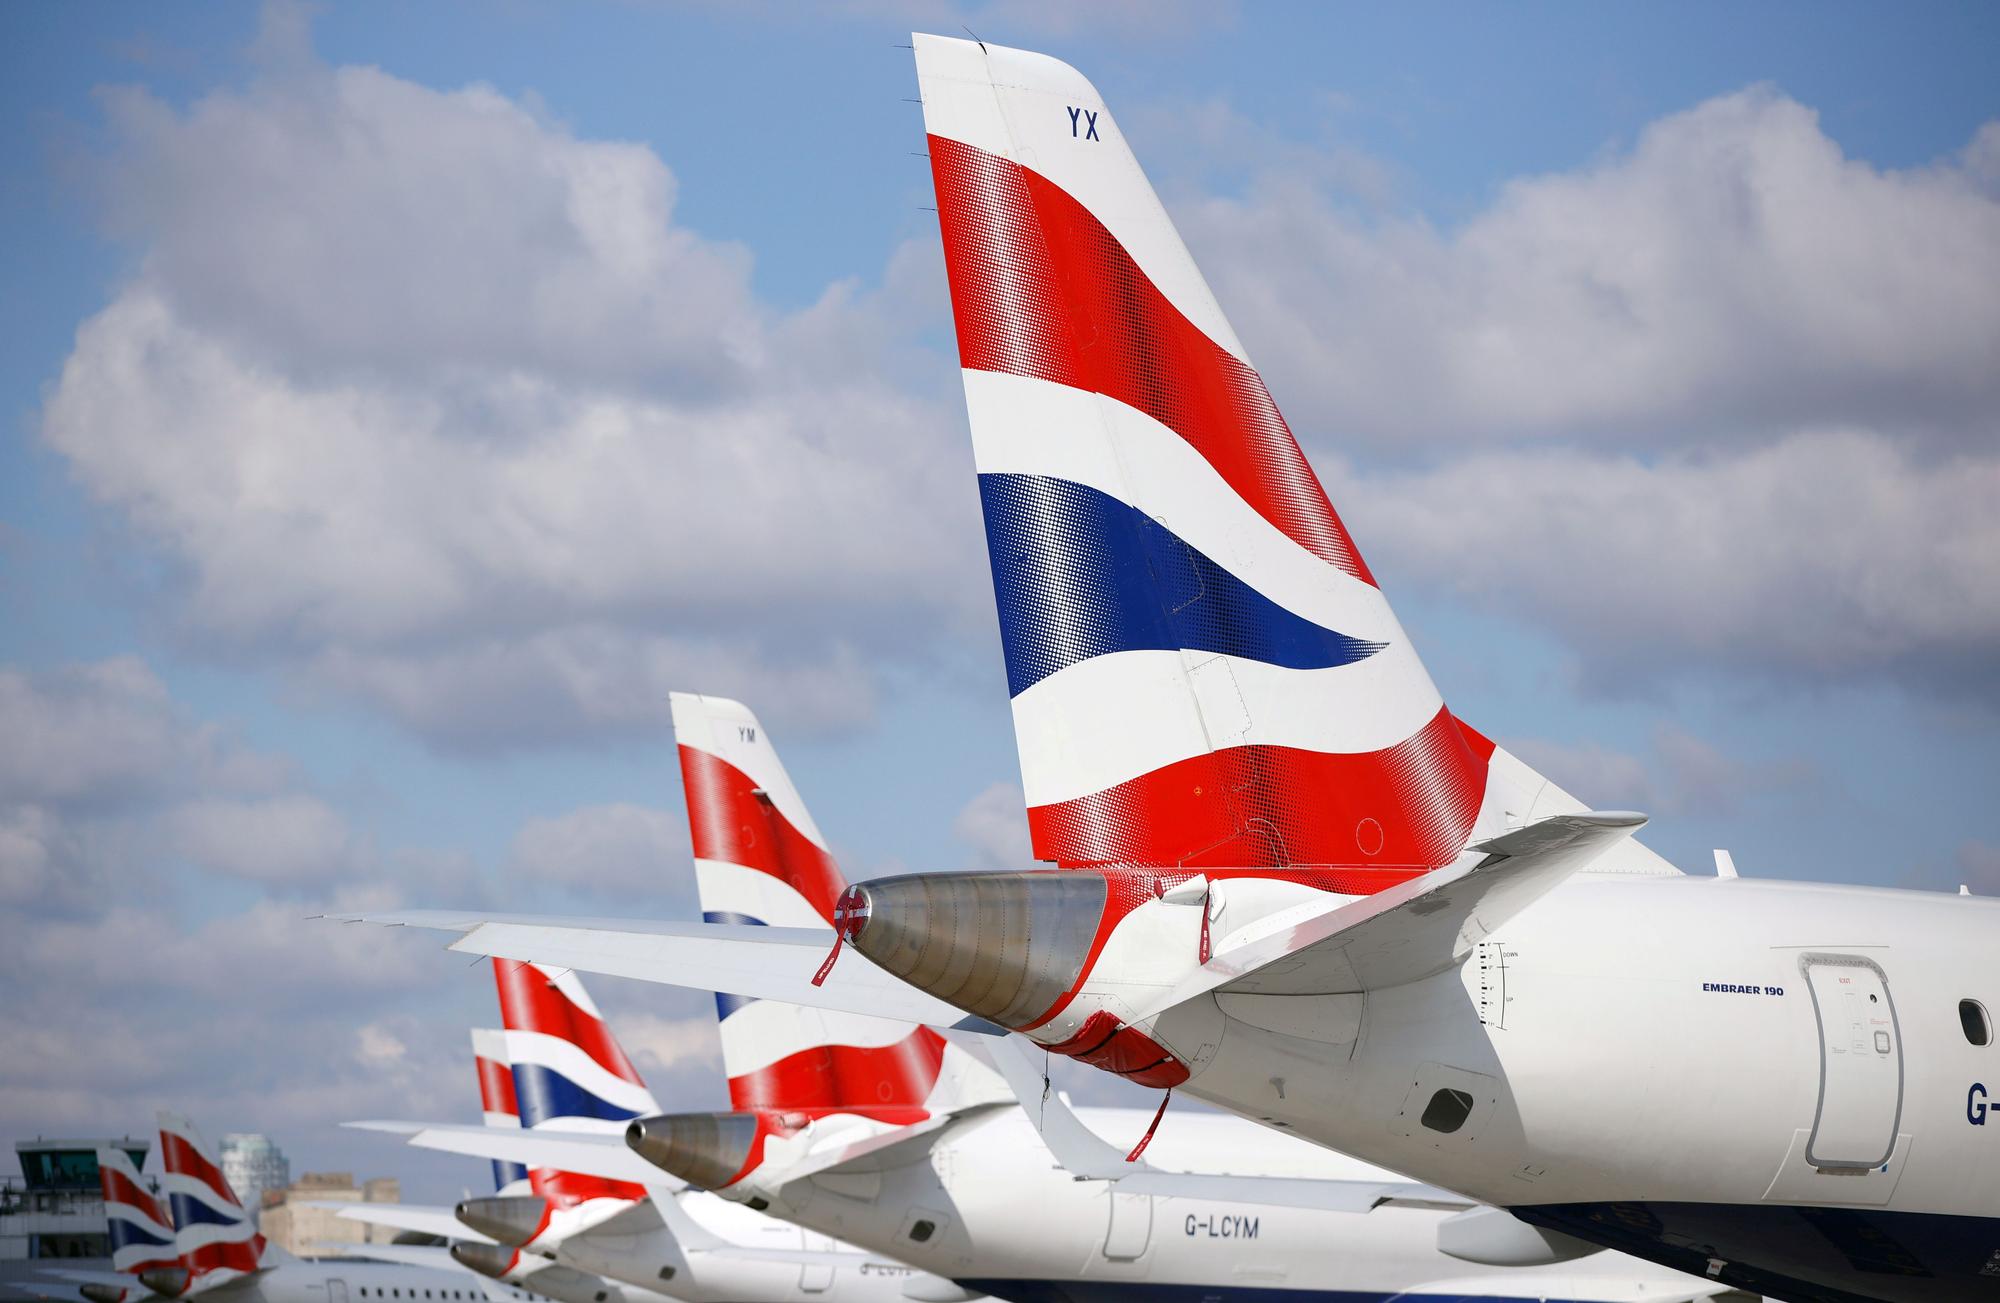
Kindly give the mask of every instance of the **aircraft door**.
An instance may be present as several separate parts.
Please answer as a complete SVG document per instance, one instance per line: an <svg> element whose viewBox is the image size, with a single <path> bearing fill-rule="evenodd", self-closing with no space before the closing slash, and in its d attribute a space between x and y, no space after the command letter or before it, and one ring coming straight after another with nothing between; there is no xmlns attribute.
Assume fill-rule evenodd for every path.
<svg viewBox="0 0 2000 1303"><path fill-rule="evenodd" d="M1806 1153L1808 1161L1818 1168L1868 1169L1888 1162L1898 1133L1903 1083L1900 1031L1883 971L1871 960L1852 955L1807 954L1800 963L1814 1002L1820 1039L1820 1086L1818 1107Z"/></svg>
<svg viewBox="0 0 2000 1303"><path fill-rule="evenodd" d="M1154 1201L1147 1195L1120 1194L1113 1189L1107 1191L1109 1218L1103 1252L1107 1259L1122 1261L1136 1260L1144 1254L1149 1243Z"/></svg>
<svg viewBox="0 0 2000 1303"><path fill-rule="evenodd" d="M346 1282L342 1279L330 1278L327 1282L327 1303L349 1303L349 1294Z"/></svg>

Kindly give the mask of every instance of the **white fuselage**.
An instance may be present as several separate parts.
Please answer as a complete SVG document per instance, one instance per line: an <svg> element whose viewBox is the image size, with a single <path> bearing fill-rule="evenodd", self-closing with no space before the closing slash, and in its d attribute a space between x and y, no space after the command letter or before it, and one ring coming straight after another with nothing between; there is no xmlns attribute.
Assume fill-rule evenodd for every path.
<svg viewBox="0 0 2000 1303"><path fill-rule="evenodd" d="M1445 1256L1437 1248L1437 1226L1449 1213L1391 1206L1359 1214L1116 1192L1104 1181L1077 1181L1055 1163L1021 1109L1010 1106L970 1115L954 1122L930 1149L873 1171L841 1171L773 1185L757 1172L748 1183L772 1200L771 1213L877 1251L969 1288L1015 1299L1144 1297L1178 1290L1246 1296L1260 1290L1595 1299L1671 1298L1697 1291L1703 1283L1620 1254L1600 1253L1554 1267L1498 1269ZM1381 1179L1380 1171L1213 1113L1170 1112L1147 1155L1163 1167L1260 1175ZM1142 1110L1086 1110L1100 1131L1130 1143L1150 1120Z"/></svg>
<svg viewBox="0 0 2000 1303"><path fill-rule="evenodd" d="M679 1195L681 1209L704 1229L728 1243L726 1252L709 1252L685 1248L651 1209L640 1207L554 1245L556 1261L629 1284L668 1294L684 1303L735 1303L810 1299L818 1303L903 1303L905 1287L919 1274L901 1263L861 1254L852 1247L711 1194L690 1192ZM819 1261L760 1260L753 1255L759 1250L826 1255Z"/></svg>
<svg viewBox="0 0 2000 1303"><path fill-rule="evenodd" d="M218 1296L234 1303L390 1303L484 1303L495 1284L462 1269L441 1270L349 1258L290 1259L246 1279L239 1278L220 1286ZM505 1285L498 1287L523 1300L529 1296L517 1286ZM190 1297L200 1297L199 1285Z"/></svg>
<svg viewBox="0 0 2000 1303"><path fill-rule="evenodd" d="M1152 1034L1184 1055L1208 1047L1185 1090L1239 1113L1497 1205L1520 1209L1596 1206L1630 1222L1637 1206L1726 1205L1751 1218L1777 1209L1854 1210L1865 1217L1811 1214L1795 1277L1873 1297L1931 1298L1925 1276L1979 1273L1986 1252L2000 1249L2000 1126L1985 1126L1984 1094L2000 1084L2000 1047L1973 1044L1960 1022L1961 1000L2000 1010L2000 901L1923 893L1733 879L1578 877L1502 925L1463 965L1422 981L1361 994L1200 997L1159 1016ZM1456 1131L1425 1126L1422 1113L1441 1090L1461 1090L1473 1103ZM1702 1234L1681 1247L1714 1261L1738 1261L1726 1234ZM1672 1216L1655 1237L1673 1246Z"/></svg>

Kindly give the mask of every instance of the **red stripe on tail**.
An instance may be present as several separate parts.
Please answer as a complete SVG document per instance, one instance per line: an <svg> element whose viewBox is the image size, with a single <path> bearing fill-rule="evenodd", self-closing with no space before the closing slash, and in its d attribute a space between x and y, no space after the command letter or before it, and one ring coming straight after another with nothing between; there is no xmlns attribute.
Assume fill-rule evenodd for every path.
<svg viewBox="0 0 2000 1303"><path fill-rule="evenodd" d="M1037 378L1108 396L1157 419L1185 439L1253 509L1302 546L1337 568L1368 583L1375 582L1258 374L1191 323L1159 290L1109 231L1068 193L1031 169L935 134L928 140L963 367Z"/></svg>
<svg viewBox="0 0 2000 1303"><path fill-rule="evenodd" d="M483 1112L507 1114L518 1118L519 1110L513 1077L508 1066L487 1058L475 1056ZM496 966L503 961L495 960Z"/></svg>
<svg viewBox="0 0 2000 1303"><path fill-rule="evenodd" d="M802 833L769 800L758 796L756 784L740 769L710 752L681 744L679 751L690 821L693 854L697 858L740 865L764 872L792 886L823 918L831 922L836 901L846 883L832 857Z"/></svg>
<svg viewBox="0 0 2000 1303"><path fill-rule="evenodd" d="M923 1108L940 1075L945 1042L930 1028L919 1028L892 1046L867 1048L837 1044L819 1045L791 1054L765 1067L730 1079L731 1106L737 1110L836 1110L843 1106Z"/></svg>
<svg viewBox="0 0 2000 1303"><path fill-rule="evenodd" d="M1243 746L1186 758L1093 795L1028 809L1034 843L1062 865L1119 864L1195 867L1280 867L1324 864L1428 869L1450 862L1463 847L1483 801L1491 744L1441 709L1423 729L1397 746L1374 753L1328 754L1267 745Z"/></svg>
<svg viewBox="0 0 2000 1303"><path fill-rule="evenodd" d="M102 1197L106 1203L123 1203L146 1212L165 1225L171 1225L171 1221L151 1192L135 1184L121 1173L107 1167L100 1167Z"/></svg>
<svg viewBox="0 0 2000 1303"><path fill-rule="evenodd" d="M163 1129L160 1133L164 1167L167 1172L194 1178L209 1186L220 1199L233 1206L241 1207L240 1203L220 1170L206 1158L184 1137L175 1132Z"/></svg>
<svg viewBox="0 0 2000 1303"><path fill-rule="evenodd" d="M494 959L493 964L504 1026L511 1030L544 1033L577 1045L593 1060L614 1075L637 1085L644 1082L603 1022L582 1010L557 989L547 974L527 963Z"/></svg>

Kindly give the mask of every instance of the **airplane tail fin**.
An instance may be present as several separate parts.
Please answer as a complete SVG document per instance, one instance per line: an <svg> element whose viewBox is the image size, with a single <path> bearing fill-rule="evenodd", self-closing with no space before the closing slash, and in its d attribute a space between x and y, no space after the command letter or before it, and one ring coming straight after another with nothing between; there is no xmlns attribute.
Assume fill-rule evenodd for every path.
<svg viewBox="0 0 2000 1303"><path fill-rule="evenodd" d="M846 880L756 715L740 701L676 692L671 699L703 916L709 922L799 927L828 927ZM991 1069L923 1026L717 994L721 1044L734 1108L820 1113L856 1107L944 1112L991 1099L1005 1087Z"/></svg>
<svg viewBox="0 0 2000 1303"><path fill-rule="evenodd" d="M162 1109L157 1115L164 1172L162 1180L176 1229L176 1247L193 1279L207 1287L259 1269L266 1243L222 1172L218 1156L187 1117Z"/></svg>
<svg viewBox="0 0 2000 1303"><path fill-rule="evenodd" d="M135 1275L177 1269L185 1266L176 1245L176 1234L171 1216L159 1197L146 1187L131 1157L123 1150L102 1147L97 1152L101 1191L105 1208L114 1271Z"/></svg>
<svg viewBox="0 0 2000 1303"><path fill-rule="evenodd" d="M1542 778L1451 714L1098 93L1075 69L1046 55L919 33L913 39L1035 858L1064 866L1344 868L1342 890L1367 893L1453 861L1473 838L1562 808Z"/></svg>
<svg viewBox="0 0 2000 1303"><path fill-rule="evenodd" d="M619 1133L632 1118L658 1113L658 1105L574 972L553 970L540 965L497 959L493 963L503 1020L505 1061L510 1065L518 1116L523 1127ZM537 1168L529 1174L533 1192L559 1208L592 1199L642 1200L647 1194L641 1185Z"/></svg>
<svg viewBox="0 0 2000 1303"><path fill-rule="evenodd" d="M484 1126L500 1128L520 1128L521 1122L511 1067L507 1054L504 1029L474 1028L471 1032ZM529 1187L528 1170L521 1164L500 1159L492 1159L496 1193L503 1196L524 1193Z"/></svg>

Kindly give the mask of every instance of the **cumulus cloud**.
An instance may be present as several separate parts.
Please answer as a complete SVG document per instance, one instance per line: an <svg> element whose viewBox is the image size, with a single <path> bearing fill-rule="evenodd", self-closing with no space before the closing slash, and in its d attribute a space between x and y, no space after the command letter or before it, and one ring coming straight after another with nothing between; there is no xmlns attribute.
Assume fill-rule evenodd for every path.
<svg viewBox="0 0 2000 1303"><path fill-rule="evenodd" d="M1016 42L1030 36L1066 38L1088 33L1107 33L1128 40L1173 40L1234 23L1240 7L1236 0L1101 0L1093 4L1043 3L1038 0L830 0L811 11L821 17L888 27L900 34L913 28L957 37L974 30L993 40ZM751 16L755 21L798 20L800 9L770 0L733 0L718 5L714 0L685 0L694 7L711 8L733 17Z"/></svg>
<svg viewBox="0 0 2000 1303"><path fill-rule="evenodd" d="M2000 123L1987 124L1960 153L1926 166L1888 170L1846 156L1810 109L1769 88L1749 88L1658 120L1633 142L1573 171L1513 179L1485 209L1450 230L1389 208L1388 191L1333 140L1259 145L1235 198L1193 196L1178 206L1183 227L1378 573L1552 630L1577 654L1587 685L1621 690L1693 671L1746 671L1768 682L1884 676L1961 698L1990 688L2000 656L2000 537L1988 508L2000 484L1993 412L2000 397L2000 301L1983 289L2000 278ZM1226 103L1182 116L1236 124Z"/></svg>
<svg viewBox="0 0 2000 1303"><path fill-rule="evenodd" d="M1575 171L1518 178L1461 227L1443 231L1421 217L1359 210L1336 203L1309 170L1264 170L1243 197L1183 203L1183 226L1241 334L1309 443L1403 455L1420 445L1570 438L1703 442L1821 423L1936 429L1949 438L1987 432L2000 387L2000 302L1983 290L2000 278L2000 198L1992 186L1993 123L1960 155L1920 169L1885 170L1846 156L1808 108L1766 87L1715 98L1647 126L1633 146Z"/></svg>
<svg viewBox="0 0 2000 1303"><path fill-rule="evenodd" d="M1471 604L1537 620L1580 650L1586 679L1615 684L1692 667L1747 669L1764 676L1824 679L1888 673L1942 691L1989 683L2000 642L2000 525L1989 505L2000 500L2000 456L1979 452L1930 459L1884 434L1837 431L1799 434L1739 452L1696 453L1655 459L1555 450L1477 454L1419 472L1356 477L1349 520L1387 573L1453 591Z"/></svg>
<svg viewBox="0 0 2000 1303"><path fill-rule="evenodd" d="M138 273L84 326L43 411L42 432L90 491L163 549L181 633L203 646L263 657L377 704L433 740L475 746L657 727L666 685L746 692L801 727L849 725L871 710L875 661L922 655L932 628L983 616L970 463L947 367L911 368L896 296L929 281L922 256L900 252L875 291L838 283L803 311L776 312L753 295L748 252L675 224L676 178L647 147L586 139L484 86L441 93L367 68L326 68L294 44L243 89L214 91L182 111L136 90L106 99L113 149L102 165L108 210L141 256Z"/></svg>
<svg viewBox="0 0 2000 1303"><path fill-rule="evenodd" d="M1713 743L1665 723L1654 730L1644 754L1637 754L1591 741L1565 742L1542 738L1509 738L1505 746L1560 786L1597 809L1628 808L1655 814L1687 815L1714 818L1735 815L1747 801L1783 794L1805 793L1823 782L1823 775L1806 759L1752 760L1733 755Z"/></svg>
<svg viewBox="0 0 2000 1303"><path fill-rule="evenodd" d="M0 799L102 804L214 785L234 790L267 790L284 778L284 765L232 742L217 726L199 723L173 701L159 677L137 657L121 656L95 662L64 664L38 671L0 665L0 749Z"/></svg>
<svg viewBox="0 0 2000 1303"><path fill-rule="evenodd" d="M1025 796L1018 782L998 782L988 787L970 800L955 816L952 825L953 835L972 851L972 863L967 867L984 870L1015 870L1032 867L1033 859L1026 815Z"/></svg>
<svg viewBox="0 0 2000 1303"><path fill-rule="evenodd" d="M692 898L691 844L686 815L624 803L583 807L556 817L529 819L514 836L506 859L510 878L521 884L559 884L572 890L630 901L636 899L654 902L650 907L655 913L684 911Z"/></svg>
<svg viewBox="0 0 2000 1303"><path fill-rule="evenodd" d="M168 814L165 823L176 850L208 868L235 877L274 884L329 881L357 867L356 841L345 819L320 797L294 792L253 799L208 798L187 802Z"/></svg>
<svg viewBox="0 0 2000 1303"><path fill-rule="evenodd" d="M269 883L323 882L357 866L355 837L343 817L319 797L301 789L289 761L247 746L228 729L192 716L145 663L131 656L33 669L0 665L0 823L0 901L45 913L94 915L117 901L134 901L152 892L163 855L177 856L209 872Z"/></svg>

